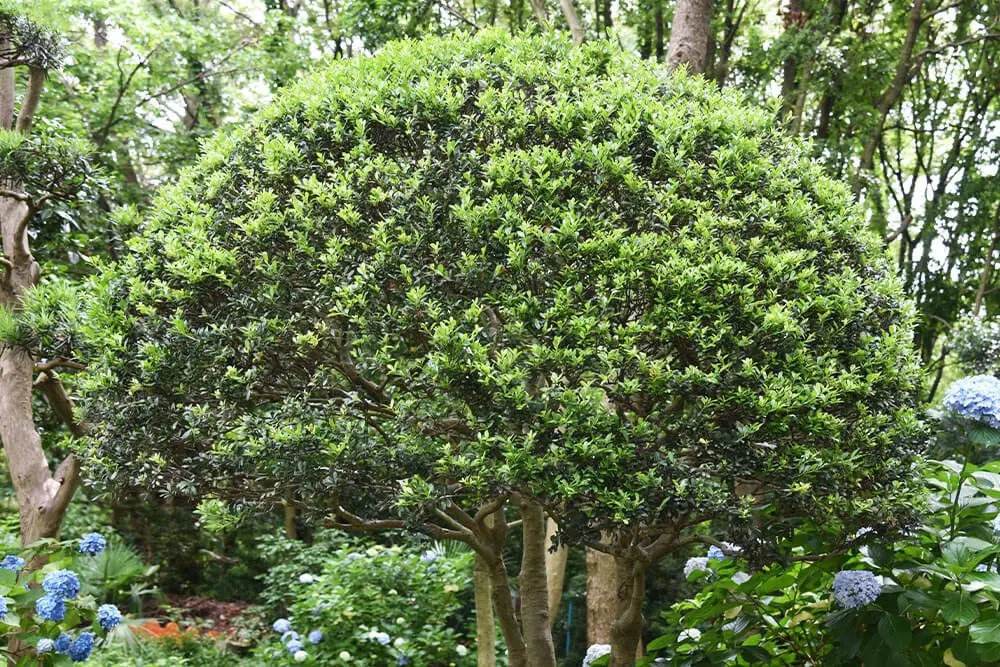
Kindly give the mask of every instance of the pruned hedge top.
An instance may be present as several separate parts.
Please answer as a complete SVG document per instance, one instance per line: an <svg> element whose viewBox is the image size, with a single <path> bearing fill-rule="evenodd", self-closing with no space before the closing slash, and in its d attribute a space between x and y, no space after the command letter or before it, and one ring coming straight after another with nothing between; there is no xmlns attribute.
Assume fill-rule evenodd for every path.
<svg viewBox="0 0 1000 667"><path fill-rule="evenodd" d="M341 62L287 90L253 121L212 143L199 163L144 217L127 259L104 274L104 306L93 314L116 343L91 375L90 419L96 424L92 465L117 479L174 492L205 490L251 505L295 493L313 505L358 502L368 509L421 504L444 492L477 500L511 488L535 494L555 509L565 503L567 526L660 525L689 516L726 516L753 530L780 522L749 523L750 510L814 516L847 526L891 521L909 490L917 429L912 409L918 373L910 346L911 316L878 242L867 234L846 188L826 177L801 144L786 137L768 112L745 107L736 95L627 56L603 41L576 48L557 38L519 38L491 33L395 44L372 57Z"/></svg>

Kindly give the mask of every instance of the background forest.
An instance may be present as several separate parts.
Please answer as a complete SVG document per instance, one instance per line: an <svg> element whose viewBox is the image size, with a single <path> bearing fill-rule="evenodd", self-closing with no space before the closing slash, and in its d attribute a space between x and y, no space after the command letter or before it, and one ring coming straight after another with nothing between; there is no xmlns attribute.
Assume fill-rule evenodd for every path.
<svg viewBox="0 0 1000 667"><path fill-rule="evenodd" d="M542 0L31 0L0 3L0 112L9 127L0 137L4 202L25 206L23 229L40 272L37 304L23 309L13 287L0 308L0 336L8 346L45 350L29 364L28 409L46 474L38 487L60 511L53 527L44 512L27 520L14 430L17 399L7 384L0 402L6 458L0 485L0 535L8 555L40 539L52 555L27 554L27 569L62 565L82 575L84 601L75 622L107 603L126 613L122 625L112 624L90 662L105 665L348 664L503 665L511 634L493 629L486 558L446 529L377 532L339 504L333 515L309 505L310 494L325 492L308 469L279 444L266 456L248 455L225 471L185 460L193 475L156 476L156 437L157 417L117 426L136 436L117 458L92 443L72 407L96 386L80 370L99 367L123 385L148 358L113 352L82 354L73 314L106 268L167 241L148 239L176 219L198 231L182 201L200 158L238 173L242 158L209 138L250 126L248 119L300 96L311 72L340 60L440 57L393 47L395 40L441 37L444 52L475 40L560 32L566 42L556 54L573 53L568 42L703 76L702 107L714 108L737 96L752 128L779 129L846 189L864 223L888 256L916 313L899 315L920 371L914 389L923 447L920 499L907 495L906 534L879 529L862 545L863 527L827 550L822 528L805 528L783 538L793 556L774 566L716 538L680 544L648 567L639 655L673 664L994 664L1000 657L1000 579L995 566L1000 469L991 450L1000 443L1000 389L987 381L1000 367L1000 295L993 269L1000 247L1000 5L987 1L636 0L546 3ZM580 665L592 645L609 644L618 595L614 558L572 542L546 554L550 640L559 665ZM517 617L534 603L517 595L530 539L547 544L542 509L517 500L509 535L490 547L509 575ZM875 608L843 603L845 586L866 601L868 580L845 582L841 573L875 572L883 595ZM43 658L18 643L19 617L6 617L12 662L35 665ZM245 492L211 489L196 478L202 473L248 481ZM95 531L108 539L95 556L75 544ZM15 243L4 226L5 266L16 279ZM126 399L94 409L132 417ZM264 142L260 154L280 161L282 146ZM55 626L21 635L32 646ZM187 383L207 366L177 371ZM224 377L204 377L205 387L225 386ZM542 535L528 530L537 509ZM363 81L368 70L340 70ZM563 56L545 55L553 72ZM900 352L901 375L912 359ZM810 557L825 549L834 561ZM694 121L678 133L701 131Z"/></svg>

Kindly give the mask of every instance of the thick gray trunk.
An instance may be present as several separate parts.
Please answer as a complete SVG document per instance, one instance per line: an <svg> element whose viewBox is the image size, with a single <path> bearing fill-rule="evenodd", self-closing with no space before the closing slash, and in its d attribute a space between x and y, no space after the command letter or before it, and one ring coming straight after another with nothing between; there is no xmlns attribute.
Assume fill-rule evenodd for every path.
<svg viewBox="0 0 1000 667"><path fill-rule="evenodd" d="M667 59L668 65L671 69L686 65L689 74L704 74L706 65L711 28L711 14L712 4L711 0L677 0L671 31Z"/></svg>

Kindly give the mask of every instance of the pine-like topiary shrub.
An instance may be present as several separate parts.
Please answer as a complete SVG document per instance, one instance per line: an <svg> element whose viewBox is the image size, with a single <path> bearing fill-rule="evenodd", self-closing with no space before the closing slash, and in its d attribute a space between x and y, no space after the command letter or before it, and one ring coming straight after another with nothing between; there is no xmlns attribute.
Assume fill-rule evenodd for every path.
<svg viewBox="0 0 1000 667"><path fill-rule="evenodd" d="M144 216L127 258L101 276L102 300L88 324L95 338L114 341L90 367L88 417L94 424L90 471L106 481L189 495L211 491L240 511L288 500L344 522L396 515L413 528L505 502L542 502L571 541L605 539L619 554L654 556L706 538L706 521L715 520L750 556L777 550L798 522L819 520L832 535L907 522L913 491L913 458L920 436L913 410L919 373L910 346L912 318L877 240L868 234L846 188L830 179L765 111L747 108L738 96L621 54L603 41L573 49L567 40L484 34L391 45L373 57L341 62L291 88L255 119L209 145L202 160Z"/></svg>

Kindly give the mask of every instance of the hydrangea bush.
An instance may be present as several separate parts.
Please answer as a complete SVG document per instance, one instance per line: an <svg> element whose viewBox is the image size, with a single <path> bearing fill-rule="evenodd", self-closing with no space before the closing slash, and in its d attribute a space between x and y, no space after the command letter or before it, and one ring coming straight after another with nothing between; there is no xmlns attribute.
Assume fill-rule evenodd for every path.
<svg viewBox="0 0 1000 667"><path fill-rule="evenodd" d="M107 541L99 533L89 533L80 540L61 542L42 540L18 554L6 554L0 561L0 632L8 642L12 638L29 647L16 664L36 666L87 662L100 637L111 631L124 620L116 605L98 604L92 595L81 595L81 580L77 572L69 568L80 558L96 558L103 552ZM40 568L28 569L25 565L35 561L45 561Z"/></svg>
<svg viewBox="0 0 1000 667"><path fill-rule="evenodd" d="M658 657L677 665L907 665L935 667L942 665L996 665L1000 659L1000 577L997 566L1000 544L1000 461L976 467L950 460L928 463L925 480L932 496L931 511L922 524L903 537L888 540L876 531L862 530L841 545L832 556L815 561L812 549L815 536L801 530L789 547L800 559L747 573L748 564L738 557L720 561L695 556L697 566L685 571L697 594L677 604L663 615L672 631L649 644L649 661Z"/></svg>
<svg viewBox="0 0 1000 667"><path fill-rule="evenodd" d="M269 588L280 588L280 596L271 590L270 597L290 599L287 616L276 617L272 624L273 640L259 651L270 665L314 661L324 665L355 665L366 666L409 665L413 667L462 667L475 665L474 629L469 615L472 555L469 551L454 552L443 548L385 546L355 540L328 554L321 566L314 565L313 571L296 574L285 570L281 578L267 574Z"/></svg>

